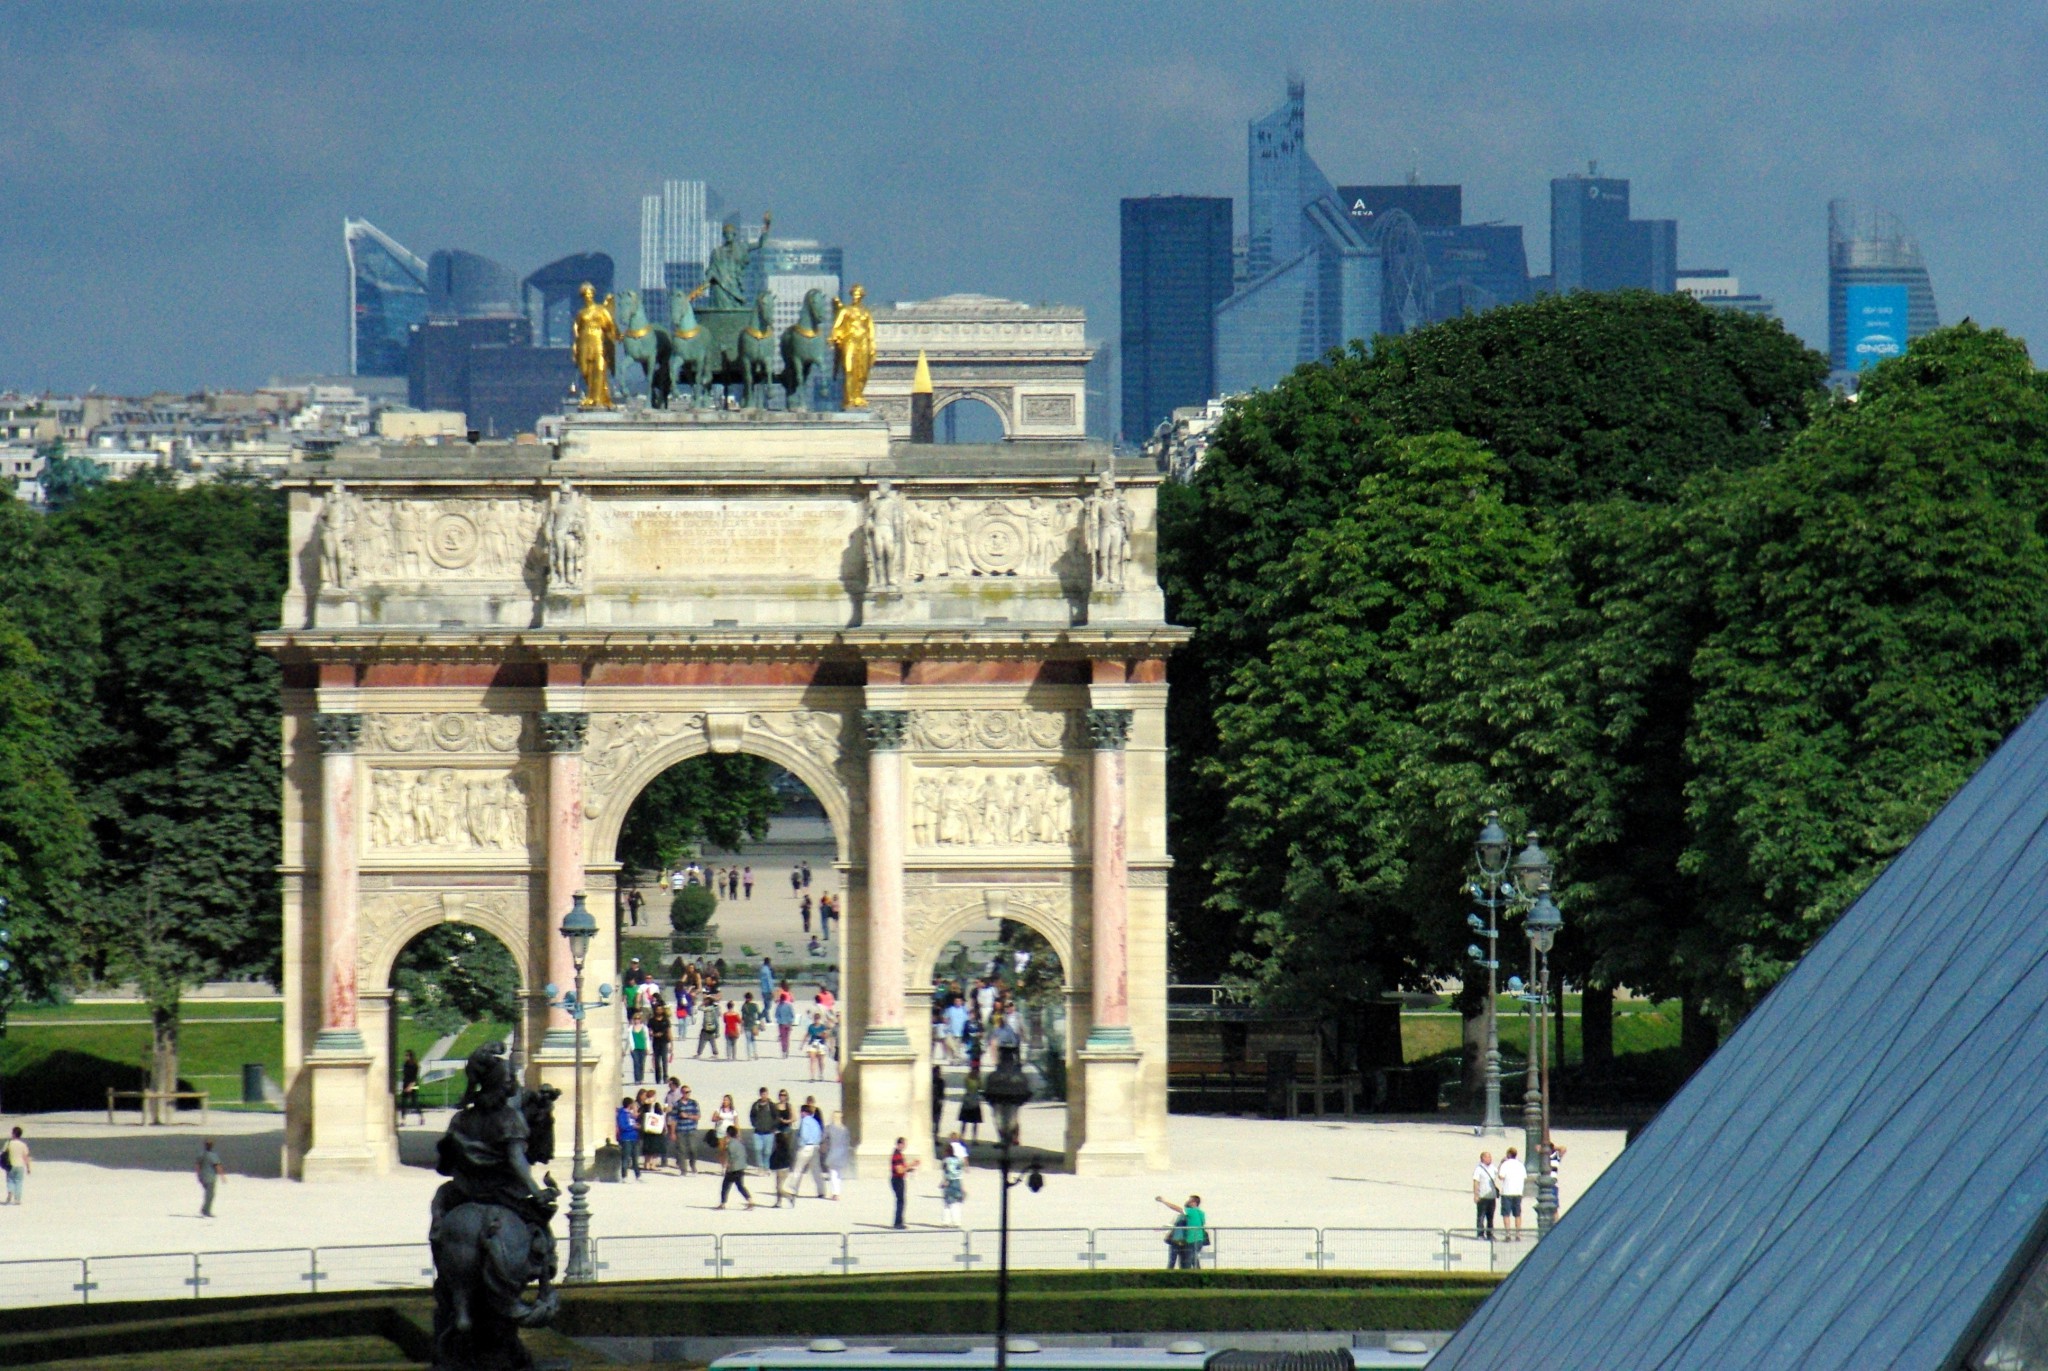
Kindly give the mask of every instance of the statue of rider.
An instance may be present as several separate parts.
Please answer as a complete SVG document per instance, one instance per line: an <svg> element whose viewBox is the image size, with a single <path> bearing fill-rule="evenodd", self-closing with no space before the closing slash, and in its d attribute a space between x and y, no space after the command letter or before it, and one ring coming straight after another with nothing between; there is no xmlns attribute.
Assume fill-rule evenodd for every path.
<svg viewBox="0 0 2048 1371"><path fill-rule="evenodd" d="M765 246L773 216L764 211L761 233L751 246L738 237L736 226L730 222L724 223L721 242L714 248L706 265L704 283L709 295L708 309L742 309L748 305L745 287L747 269L753 253Z"/></svg>

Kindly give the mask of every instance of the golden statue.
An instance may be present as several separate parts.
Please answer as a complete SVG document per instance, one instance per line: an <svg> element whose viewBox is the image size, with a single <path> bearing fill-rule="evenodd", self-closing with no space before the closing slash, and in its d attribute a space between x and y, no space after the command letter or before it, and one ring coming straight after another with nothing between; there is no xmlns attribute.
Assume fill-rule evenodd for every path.
<svg viewBox="0 0 2048 1371"><path fill-rule="evenodd" d="M593 285L586 282L581 287L582 307L574 317L573 358L581 377L583 393L581 409L611 408L613 404L608 382L613 356L613 346L619 339L619 331L612 311L613 297L607 296L602 304L596 303Z"/></svg>
<svg viewBox="0 0 2048 1371"><path fill-rule="evenodd" d="M838 350L845 377L844 404L847 409L866 408L865 389L875 357L875 333L872 313L864 306L865 287L856 283L851 290L851 304L834 297L835 314L830 337L833 347Z"/></svg>

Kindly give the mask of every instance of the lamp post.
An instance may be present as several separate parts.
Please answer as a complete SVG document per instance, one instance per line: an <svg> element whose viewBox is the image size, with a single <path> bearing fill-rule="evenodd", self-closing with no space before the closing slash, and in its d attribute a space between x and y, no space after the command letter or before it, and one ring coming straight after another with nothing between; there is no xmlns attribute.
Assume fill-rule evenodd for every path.
<svg viewBox="0 0 2048 1371"><path fill-rule="evenodd" d="M1536 990L1536 955L1532 945L1530 956L1530 974L1527 988L1522 995L1525 1006L1530 1009L1530 1031L1524 1100L1525 1155L1533 1159L1541 1136L1541 1113L1538 1070L1536 1059L1536 1031L1542 1020L1530 997ZM1525 846L1513 861L1514 888L1519 899L1526 905L1532 905L1547 888L1554 871L1554 864L1539 842L1535 831L1525 834Z"/></svg>
<svg viewBox="0 0 2048 1371"><path fill-rule="evenodd" d="M1537 1200L1536 1211L1538 1238L1547 1235L1556 1220L1557 1186L1551 1163L1549 1127L1548 1072L1550 1050L1546 1010L1549 990L1548 957L1564 921L1546 886L1541 888L1524 921L1536 970L1532 1009L1530 1068L1530 1094L1535 1110L1532 1151L1536 1161Z"/></svg>
<svg viewBox="0 0 2048 1371"><path fill-rule="evenodd" d="M1468 951L1487 971L1485 1046L1483 1069L1484 1113L1479 1132L1487 1137L1504 1134L1500 1095L1501 1081L1497 1007L1499 912L1503 883L1506 877L1509 840L1496 811L1489 811L1473 846L1480 877L1471 884L1471 893L1487 912L1483 922L1476 913L1468 915L1468 926L1487 940L1483 955L1476 945Z"/></svg>
<svg viewBox="0 0 2048 1371"><path fill-rule="evenodd" d="M584 968L591 942L598 932L597 919L587 911L584 892L577 892L559 930L569 945L574 972L574 985L565 995L552 983L543 988L550 1004L565 1010L574 1022L574 1043L572 1105L574 1116L571 1197L569 1212L569 1255L563 1277L564 1283L587 1282L596 1279L589 1238L588 1182L585 1178L583 1076L586 1004L583 994ZM608 984L599 986L596 1008L607 1008L612 987Z"/></svg>
<svg viewBox="0 0 2048 1371"><path fill-rule="evenodd" d="M1011 1180L1012 1148L1020 1109L1031 1098L1031 1089L1020 1064L1018 1047L1013 1040L1000 1045L998 1066L985 1083L983 1096L993 1111L998 1134L1001 1183L996 1331L994 1371L1008 1371L1008 1280L1009 1190L1018 1182ZM1034 1194L1043 1187L1043 1174L1037 1161L1032 1162L1025 1180Z"/></svg>

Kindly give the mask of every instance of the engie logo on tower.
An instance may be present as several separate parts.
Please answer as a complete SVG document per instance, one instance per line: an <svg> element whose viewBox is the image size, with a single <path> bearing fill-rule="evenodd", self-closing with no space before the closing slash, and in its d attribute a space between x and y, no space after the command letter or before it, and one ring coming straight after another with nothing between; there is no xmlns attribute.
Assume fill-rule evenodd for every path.
<svg viewBox="0 0 2048 1371"><path fill-rule="evenodd" d="M1847 334L1846 363L1850 371L1859 372L1904 352L1907 344L1908 288L1904 285L1850 285L1846 292Z"/></svg>

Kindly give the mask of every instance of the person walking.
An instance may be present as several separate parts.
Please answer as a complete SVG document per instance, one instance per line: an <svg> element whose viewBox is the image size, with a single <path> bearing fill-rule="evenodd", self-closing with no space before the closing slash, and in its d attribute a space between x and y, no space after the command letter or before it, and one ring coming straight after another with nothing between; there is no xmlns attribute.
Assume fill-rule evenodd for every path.
<svg viewBox="0 0 2048 1371"><path fill-rule="evenodd" d="M1177 1218L1167 1238L1169 1253L1168 1269L1200 1270L1200 1251L1207 1245L1206 1214L1202 1209L1199 1195L1190 1195L1184 1207L1165 1200L1163 1196L1156 1196L1157 1201L1175 1212Z"/></svg>
<svg viewBox="0 0 2048 1371"><path fill-rule="evenodd" d="M652 1091L644 1092L640 1105L640 1126L642 1137L642 1155L648 1169L658 1171L666 1158L668 1135L668 1118L660 1099Z"/></svg>
<svg viewBox="0 0 2048 1371"><path fill-rule="evenodd" d="M932 1135L935 1149L940 1140L946 1101L946 1081L942 1066L935 1061L931 1069L931 1080L930 1084L931 1104Z"/></svg>
<svg viewBox="0 0 2048 1371"><path fill-rule="evenodd" d="M1499 1198L1499 1217L1503 1227L1507 1229L1507 1241L1517 1243L1520 1239L1522 1224L1522 1207L1527 1181L1526 1167L1520 1159L1516 1148L1509 1147L1495 1171Z"/></svg>
<svg viewBox="0 0 2048 1371"><path fill-rule="evenodd" d="M10 1136L4 1144L0 1144L0 1167L4 1167L6 1187L6 1204L20 1206L23 1202L25 1178L33 1170L31 1151L23 1136L23 1127L14 1126Z"/></svg>
<svg viewBox="0 0 2048 1371"><path fill-rule="evenodd" d="M621 1180L629 1170L635 1180L642 1179L639 1155L640 1131L636 1101L630 1096L624 1096L615 1115L615 1136L621 1152Z"/></svg>
<svg viewBox="0 0 2048 1371"><path fill-rule="evenodd" d="M739 1117L733 1095L727 1094L721 1097L720 1103L711 1116L710 1127L713 1137L712 1146L715 1151L720 1145L727 1129L738 1125Z"/></svg>
<svg viewBox="0 0 2048 1371"><path fill-rule="evenodd" d="M801 896L799 903L799 910L801 930L807 937L810 933L812 909L812 898L807 892Z"/></svg>
<svg viewBox="0 0 2048 1371"><path fill-rule="evenodd" d="M668 1077L672 1053L674 1022L667 1007L657 995L648 1025L648 1038L653 1068L653 1080L658 1084Z"/></svg>
<svg viewBox="0 0 2048 1371"><path fill-rule="evenodd" d="M961 1131L966 1132L972 1141L978 1142L978 1130L983 1117L982 1105L983 1079L979 1064L970 1066L964 1082L957 1113L957 1122Z"/></svg>
<svg viewBox="0 0 2048 1371"><path fill-rule="evenodd" d="M822 1012L813 1010L805 1031L804 1050L809 1066L811 1080L821 1081L825 1079L825 1056L828 1031Z"/></svg>
<svg viewBox="0 0 2048 1371"><path fill-rule="evenodd" d="M760 1087L757 1099L750 1107L749 1124L753 1132L752 1145L756 1167L765 1172L769 1167L774 1133L778 1123L775 1102L770 1098L768 1087Z"/></svg>
<svg viewBox="0 0 2048 1371"><path fill-rule="evenodd" d="M791 1040L796 1018L796 1013L792 995L786 985L777 992L773 1012L782 1057L787 1058L790 1054Z"/></svg>
<svg viewBox="0 0 2048 1371"><path fill-rule="evenodd" d="M633 1071L633 1081L636 1086L644 1083L649 1043L649 1036L644 1016L636 1010L631 1016L629 1031L629 1047Z"/></svg>
<svg viewBox="0 0 2048 1371"><path fill-rule="evenodd" d="M797 1122L793 1190L800 1187L807 1175L813 1180L816 1198L826 1198L826 1181L819 1153L824 1139L824 1125L814 1104L807 1102L802 1108Z"/></svg>
<svg viewBox="0 0 2048 1371"><path fill-rule="evenodd" d="M748 1163L748 1152L736 1126L729 1126L721 1138L722 1181L719 1201L715 1208L725 1209L730 1192L737 1189L750 1211L755 1205L744 1182Z"/></svg>
<svg viewBox="0 0 2048 1371"><path fill-rule="evenodd" d="M906 1140L900 1137L896 1139L890 1162L890 1177L894 1200L894 1218L892 1228L899 1230L904 1229L908 1176L917 1169L920 1164L918 1160L907 1157L905 1152Z"/></svg>
<svg viewBox="0 0 2048 1371"><path fill-rule="evenodd" d="M758 1059L758 1037L762 1021L763 1008L755 1002L753 994L750 990L744 994L741 1010L742 1029L748 1051L749 1059Z"/></svg>
<svg viewBox="0 0 2048 1371"><path fill-rule="evenodd" d="M1482 1152L1472 1175L1473 1197L1476 1209L1475 1234L1477 1238L1490 1240L1493 1236L1495 1211L1499 1188L1499 1182L1490 1152Z"/></svg>
<svg viewBox="0 0 2048 1371"><path fill-rule="evenodd" d="M793 866L790 875L790 882L793 894L801 892L802 884L802 874L800 866Z"/></svg>
<svg viewBox="0 0 2048 1371"><path fill-rule="evenodd" d="M753 893L754 879L750 864L743 869L742 876L742 885L745 899L750 901Z"/></svg>
<svg viewBox="0 0 2048 1371"><path fill-rule="evenodd" d="M771 1002L777 981L771 958L764 956L757 971L757 979L760 992L760 1001L764 1007Z"/></svg>
<svg viewBox="0 0 2048 1371"><path fill-rule="evenodd" d="M398 1119L402 1123L407 1113L414 1114L420 1123L425 1124L424 1115L420 1105L419 1092L421 1070L415 1049L407 1049L401 1068L401 1078L398 1105Z"/></svg>
<svg viewBox="0 0 2048 1371"><path fill-rule="evenodd" d="M212 1218L217 1187L224 1182L225 1171L212 1139L203 1140L202 1148L195 1163L195 1173L203 1191L201 1217Z"/></svg>
<svg viewBox="0 0 2048 1371"><path fill-rule="evenodd" d="M958 1228L963 1227L964 1183L966 1163L957 1133L952 1136L941 1158L943 1221L946 1225Z"/></svg>
<svg viewBox="0 0 2048 1371"><path fill-rule="evenodd" d="M852 1147L850 1131L843 1124L843 1113L834 1113L831 1123L824 1127L821 1148L822 1163L829 1198L836 1201L842 1198L842 1176L850 1168L852 1160Z"/></svg>
<svg viewBox="0 0 2048 1371"><path fill-rule="evenodd" d="M671 1083L674 1100L670 1113L675 1122L678 1165L692 1175L696 1174L698 1133L702 1125L701 1107L687 1085L681 1085L672 1078Z"/></svg>
<svg viewBox="0 0 2048 1371"><path fill-rule="evenodd" d="M793 1172L796 1146L793 1131L788 1127L778 1125L771 1139L769 1168L772 1175L775 1195L774 1208L781 1208L786 1189L792 1209L796 1196L790 1181Z"/></svg>
<svg viewBox="0 0 2048 1371"><path fill-rule="evenodd" d="M735 1003L728 1000L722 1018L727 1060L736 1060L738 1043L742 1028L742 1017Z"/></svg>
<svg viewBox="0 0 2048 1371"><path fill-rule="evenodd" d="M810 888L812 881L812 869L807 859L801 862L802 887L806 889Z"/></svg>
<svg viewBox="0 0 2048 1371"><path fill-rule="evenodd" d="M695 1056L701 1058L708 1047L714 1059L718 1056L717 1043L721 1020L720 1006L715 998L707 995L703 1001L700 1018L700 1027Z"/></svg>

